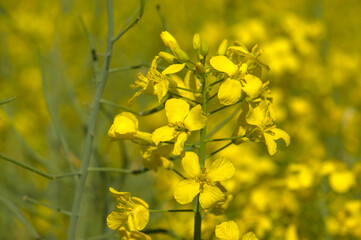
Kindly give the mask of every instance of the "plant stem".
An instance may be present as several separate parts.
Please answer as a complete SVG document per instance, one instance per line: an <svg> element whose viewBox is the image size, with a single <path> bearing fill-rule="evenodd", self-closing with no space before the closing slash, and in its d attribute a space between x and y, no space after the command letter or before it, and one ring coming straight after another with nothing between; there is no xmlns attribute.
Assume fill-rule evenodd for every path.
<svg viewBox="0 0 361 240"><path fill-rule="evenodd" d="M8 103L13 101L17 99L16 98L15 96L13 97L2 100L0 100L0 105Z"/></svg>
<svg viewBox="0 0 361 240"><path fill-rule="evenodd" d="M24 195L23 200L31 203L40 205L46 207L63 214L66 215L71 216L71 212L66 210L64 210L60 208L55 207L51 205L44 203L34 199L27 196L25 196Z"/></svg>
<svg viewBox="0 0 361 240"><path fill-rule="evenodd" d="M161 210L149 210L150 213L160 213L175 212L194 212L194 210L192 209L172 209L168 210L164 209L159 209Z"/></svg>
<svg viewBox="0 0 361 240"><path fill-rule="evenodd" d="M96 80L97 84L92 109L90 113L87 132L85 139L84 148L81 157L81 174L80 179L77 184L74 198L73 203L72 210L68 232L68 240L74 240L76 237L76 232L78 223L82 197L85 187L91 155L97 118L100 108L100 101L99 101L102 97L105 88L106 82L108 75L108 71L112 54L113 38L113 0L107 0L108 26L107 42L106 51L106 55L104 59L101 73L99 78L99 82L97 78Z"/></svg>
<svg viewBox="0 0 361 240"><path fill-rule="evenodd" d="M207 142L211 142L222 141L233 140L245 137L245 135L241 135L243 136L237 136L226 138L213 139L205 140Z"/></svg>
<svg viewBox="0 0 361 240"><path fill-rule="evenodd" d="M196 93L202 93L200 91L194 90L189 89L176 86L176 89L179 89L185 91Z"/></svg>
<svg viewBox="0 0 361 240"><path fill-rule="evenodd" d="M208 158L219 152L223 150L232 144L234 142L229 142L231 143L228 143L220 148L216 150L215 151L210 153L210 154L206 156Z"/></svg>
<svg viewBox="0 0 361 240"><path fill-rule="evenodd" d="M54 176L50 174L40 170L26 163L22 162L19 161L1 153L0 154L0 158L1 158L5 160L13 163L17 165L33 172L48 179L53 180L54 180Z"/></svg>
<svg viewBox="0 0 361 240"><path fill-rule="evenodd" d="M196 197L195 211L194 222L194 240L201 240L201 207L199 201L199 193ZM200 167L203 168L205 162L206 152L206 129L207 125L205 126L200 131L200 144L199 151L198 155L200 163ZM207 92L208 88L206 86L205 77L203 77L202 86L202 108L203 112L207 115Z"/></svg>

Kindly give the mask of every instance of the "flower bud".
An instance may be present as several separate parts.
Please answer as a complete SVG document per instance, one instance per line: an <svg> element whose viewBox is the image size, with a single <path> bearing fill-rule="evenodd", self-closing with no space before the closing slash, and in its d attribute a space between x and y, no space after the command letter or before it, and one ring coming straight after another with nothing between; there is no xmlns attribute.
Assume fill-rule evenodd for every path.
<svg viewBox="0 0 361 240"><path fill-rule="evenodd" d="M186 62L190 60L190 59L187 53L178 47L176 48L175 48L173 52L178 59L182 62Z"/></svg>
<svg viewBox="0 0 361 240"><path fill-rule="evenodd" d="M165 31L163 32L162 32L160 36L164 44L174 53L174 49L177 48L179 48L179 46L176 40L169 32Z"/></svg>
<svg viewBox="0 0 361 240"><path fill-rule="evenodd" d="M170 64L174 64L176 61L176 57L172 54L165 52L159 52L159 54L158 55L164 60L168 63Z"/></svg>
<svg viewBox="0 0 361 240"><path fill-rule="evenodd" d="M197 33L195 35L194 33L193 42L193 46L194 50L199 50L201 47L200 35Z"/></svg>
<svg viewBox="0 0 361 240"><path fill-rule="evenodd" d="M217 51L217 55L225 55L227 51L228 45L228 40L226 39L224 39L219 46L218 50Z"/></svg>
<svg viewBox="0 0 361 240"><path fill-rule="evenodd" d="M208 45L204 40L201 45L201 52L202 56L207 56L208 52Z"/></svg>
<svg viewBox="0 0 361 240"><path fill-rule="evenodd" d="M196 74L200 76L204 76L206 72L204 65L200 62L196 63Z"/></svg>

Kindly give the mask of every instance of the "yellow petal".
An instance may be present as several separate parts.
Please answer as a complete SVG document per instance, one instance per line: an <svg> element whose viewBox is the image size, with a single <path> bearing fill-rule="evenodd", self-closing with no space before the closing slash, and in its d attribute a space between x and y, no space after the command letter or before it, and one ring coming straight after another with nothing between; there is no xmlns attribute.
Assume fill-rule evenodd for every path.
<svg viewBox="0 0 361 240"><path fill-rule="evenodd" d="M188 136L186 132L180 132L180 133L176 139L174 146L174 148L172 154L176 155L180 155L182 152L184 148L184 144L187 139Z"/></svg>
<svg viewBox="0 0 361 240"><path fill-rule="evenodd" d="M242 240L258 240L258 239L254 233L253 232L249 232L245 234L242 238Z"/></svg>
<svg viewBox="0 0 361 240"><path fill-rule="evenodd" d="M238 69L237 65L234 64L231 60L224 56L215 56L210 59L210 63L212 67L218 71L223 72L228 74L228 76L233 76L236 72L237 74Z"/></svg>
<svg viewBox="0 0 361 240"><path fill-rule="evenodd" d="M202 208L207 209L211 208L214 204L221 202L224 202L225 200L224 194L222 192L218 187L205 184L204 186L203 184L203 192L200 193L199 201Z"/></svg>
<svg viewBox="0 0 361 240"><path fill-rule="evenodd" d="M124 112L117 115L116 116L112 125L107 134L111 137L119 139L133 139L138 129L138 121L136 117L132 114L128 112Z"/></svg>
<svg viewBox="0 0 361 240"><path fill-rule="evenodd" d="M142 205L138 205L138 203L134 208L130 217L134 225L135 229L139 231L145 228L145 227L149 221L149 210Z"/></svg>
<svg viewBox="0 0 361 240"><path fill-rule="evenodd" d="M113 230L117 230L123 225L127 222L129 216L115 211L111 213L110 213L107 218L107 224L109 228Z"/></svg>
<svg viewBox="0 0 361 240"><path fill-rule="evenodd" d="M117 200L121 197L127 199L125 200L130 201L131 199L131 194L128 192L119 192L114 189L115 188L109 187L109 190L112 196L113 197Z"/></svg>
<svg viewBox="0 0 361 240"><path fill-rule="evenodd" d="M264 133L264 137L266 146L269 154L272 155L274 155L275 154L277 149L277 145L273 138L273 136L267 133Z"/></svg>
<svg viewBox="0 0 361 240"><path fill-rule="evenodd" d="M167 75L176 73L180 71L185 67L185 63L181 64L173 64L169 66L164 70L162 72L163 75Z"/></svg>
<svg viewBox="0 0 361 240"><path fill-rule="evenodd" d="M280 138L282 138L285 142L287 147L290 143L290 137L288 133L283 130L276 128L273 129L271 129L271 133L272 132L274 133L273 138L276 140Z"/></svg>
<svg viewBox="0 0 361 240"><path fill-rule="evenodd" d="M355 184L356 183L355 178L355 176L351 171L347 170L342 170L344 171L339 171L332 173L329 177L329 183L332 190L338 193L345 193L349 191Z"/></svg>
<svg viewBox="0 0 361 240"><path fill-rule="evenodd" d="M249 53L248 49L242 44L240 43L239 42L240 46L230 46L228 49L229 52L232 52L242 56L245 56L249 54Z"/></svg>
<svg viewBox="0 0 361 240"><path fill-rule="evenodd" d="M199 192L199 189L200 185L193 180L189 179L181 181L178 185L177 185L174 193L174 197L177 202L181 204L185 204L190 203Z"/></svg>
<svg viewBox="0 0 361 240"><path fill-rule="evenodd" d="M189 105L186 101L179 99L171 99L167 101L165 105L165 109L166 113L169 123L174 123L179 122L183 123L186 116L188 115L189 111Z"/></svg>
<svg viewBox="0 0 361 240"><path fill-rule="evenodd" d="M151 237L141 232L135 231L131 231L130 234L129 239L132 240L151 240Z"/></svg>
<svg viewBox="0 0 361 240"><path fill-rule="evenodd" d="M162 102L161 101L166 94L167 94L168 90L169 84L168 80L164 79L162 79L157 83L159 84L154 85L154 91L156 94L158 98L158 102Z"/></svg>
<svg viewBox="0 0 361 240"><path fill-rule="evenodd" d="M223 82L220 86L219 90L218 91L218 97L221 104L226 105L230 105L236 103L241 97L241 93L242 87L241 83L237 80L231 79L229 78Z"/></svg>
<svg viewBox="0 0 361 240"><path fill-rule="evenodd" d="M189 176L191 178L195 178L200 176L201 172L199 161L199 159L196 153L188 151L189 152L185 152L185 155L182 160L182 165L184 169Z"/></svg>
<svg viewBox="0 0 361 240"><path fill-rule="evenodd" d="M234 165L231 162L231 161L225 158L219 158L212 163L208 169L207 167L207 174L206 172L207 179L208 179L213 182L217 181L221 181L226 180L230 178L234 175L235 171Z"/></svg>
<svg viewBox="0 0 361 240"><path fill-rule="evenodd" d="M257 77L253 75L249 74L247 74L244 78L244 79L246 82L245 86L241 89L245 92L246 92L249 97L253 99L254 98L258 97L259 94L262 87L262 81Z"/></svg>
<svg viewBox="0 0 361 240"><path fill-rule="evenodd" d="M168 126L164 126L155 130L152 134L152 138L153 142L157 145L162 141L167 141L171 140L176 136L176 132L175 132L174 128Z"/></svg>
<svg viewBox="0 0 361 240"><path fill-rule="evenodd" d="M194 131L202 129L206 124L207 122L207 118L204 113L202 109L201 105L197 105L191 109L188 114L184 120L184 124L186 128L190 131Z"/></svg>
<svg viewBox="0 0 361 240"><path fill-rule="evenodd" d="M143 200L137 197L132 197L131 199L134 203L139 205L143 205L144 207L149 209L149 205Z"/></svg>
<svg viewBox="0 0 361 240"><path fill-rule="evenodd" d="M163 32L162 32L160 36L164 44L173 51L174 49L178 47L179 49L179 46L176 40L169 32L165 31Z"/></svg>
<svg viewBox="0 0 361 240"><path fill-rule="evenodd" d="M216 237L219 238L223 240L239 240L239 229L237 225L234 221L227 221L229 222L224 222L216 226L215 233Z"/></svg>
<svg viewBox="0 0 361 240"><path fill-rule="evenodd" d="M267 113L265 108L261 106L260 106L263 102L260 105L254 108L253 109L250 105L248 113L246 115L246 121L248 124L257 126L261 127L264 125Z"/></svg>

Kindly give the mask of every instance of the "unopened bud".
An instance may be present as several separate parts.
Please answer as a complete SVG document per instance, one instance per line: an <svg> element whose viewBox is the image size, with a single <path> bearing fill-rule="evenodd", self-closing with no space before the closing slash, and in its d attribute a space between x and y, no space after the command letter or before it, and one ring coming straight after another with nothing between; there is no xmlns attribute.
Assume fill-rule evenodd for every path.
<svg viewBox="0 0 361 240"><path fill-rule="evenodd" d="M204 76L206 73L206 71L204 66L201 62L197 62L199 63L196 63L196 74L200 76Z"/></svg>
<svg viewBox="0 0 361 240"><path fill-rule="evenodd" d="M165 52L159 52L159 54L158 55L164 60L168 63L170 64L174 64L176 61L176 57L172 54Z"/></svg>
<svg viewBox="0 0 361 240"><path fill-rule="evenodd" d="M195 35L194 33L193 42L193 46L194 50L199 50L201 47L200 35L197 33Z"/></svg>
<svg viewBox="0 0 361 240"><path fill-rule="evenodd" d="M186 62L190 60L190 59L187 53L178 47L176 48L175 48L173 52L178 59L182 62Z"/></svg>
<svg viewBox="0 0 361 240"><path fill-rule="evenodd" d="M218 50L217 51L217 55L225 55L227 51L228 45L228 40L226 39L224 39L219 46Z"/></svg>
<svg viewBox="0 0 361 240"><path fill-rule="evenodd" d="M160 36L164 44L174 53L174 49L177 48L179 48L179 46L176 40L169 32L165 31L163 32L162 32Z"/></svg>
<svg viewBox="0 0 361 240"><path fill-rule="evenodd" d="M204 40L201 45L201 52L202 56L207 56L208 52L208 45Z"/></svg>

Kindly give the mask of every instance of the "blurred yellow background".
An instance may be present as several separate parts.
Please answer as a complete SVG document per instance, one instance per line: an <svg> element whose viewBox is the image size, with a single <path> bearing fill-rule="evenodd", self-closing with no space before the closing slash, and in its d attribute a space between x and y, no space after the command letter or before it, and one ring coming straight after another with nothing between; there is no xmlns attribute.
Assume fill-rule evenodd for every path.
<svg viewBox="0 0 361 240"><path fill-rule="evenodd" d="M361 239L361 139L361 31L361 2L357 0L340 1L336 0L255 0L251 1L221 0L147 0L142 20L115 44L110 69L150 64L154 56L165 49L159 36L165 29L155 6L159 5L167 27L185 51L191 51L193 34L198 32L209 45L210 52L214 54L223 39L240 41L250 49L256 44L264 50L261 60L270 66L271 71L264 74L264 78L270 82L278 124L291 135L291 145L287 148L281 145L276 155L270 157L264 148L253 143L232 147L221 153L232 160L239 172L225 185L234 196L226 212L226 217L236 221L242 233L253 230L260 239L312 240L317 239ZM80 22L81 17L94 39L99 62L103 59L107 30L105 1L66 0L54 1L28 0L0 1L0 100L15 96L17 100L0 106L0 152L52 174L71 172L67 159L76 170L80 165L79 159L85 134L84 124L89 116L95 83L92 67L92 57L87 38ZM71 211L74 189L74 178L65 178L55 181L48 180L0 159L0 239L33 239L38 234L44 239L66 239L69 217L64 211ZM114 206L107 192L110 185L144 199L155 209L178 206L172 198L174 185L179 179L167 170L139 175L123 175L115 173L90 173L82 206L79 239L95 236L104 236L108 239L116 239L106 225L105 219ZM103 105L98 120L92 166L140 169L142 165L138 147L130 142L110 142L107 131L119 109ZM110 73L103 98L124 106L135 91L128 87L136 78L139 71L146 73L147 67ZM186 237L192 229L192 217L180 214L152 215L149 228L165 228ZM114 14L115 32L119 30L139 5L138 1L114 0ZM51 119L44 93L38 54L44 59L51 102L57 119ZM204 221L204 239L212 239L214 232L214 225L227 218L210 214ZM163 112L139 119L142 130L151 132L159 125ZM137 111L147 109L157 104L154 98L142 95L131 108ZM24 201L23 196L51 205L53 209L29 200ZM154 235L152 239L170 239L163 235ZM59 128L63 134L65 146L58 133Z"/></svg>

